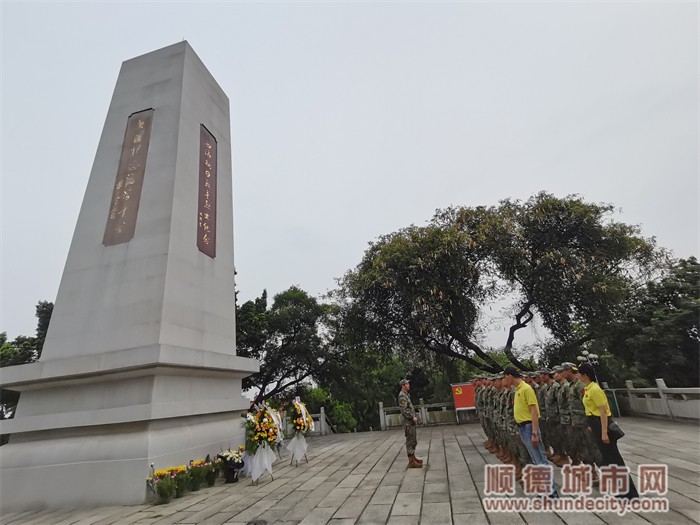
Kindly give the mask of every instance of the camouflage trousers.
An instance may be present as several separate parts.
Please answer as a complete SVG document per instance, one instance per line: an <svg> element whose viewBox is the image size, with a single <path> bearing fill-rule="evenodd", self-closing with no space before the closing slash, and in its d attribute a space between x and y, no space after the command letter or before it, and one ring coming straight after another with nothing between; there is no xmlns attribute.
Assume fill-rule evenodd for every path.
<svg viewBox="0 0 700 525"><path fill-rule="evenodd" d="M572 460L576 461L580 461L587 464L599 464L602 460L598 446L594 441L591 433L585 425L578 425L574 426L569 426L567 430L567 451Z"/></svg>
<svg viewBox="0 0 700 525"><path fill-rule="evenodd" d="M557 421L547 421L547 436L548 442L556 454L562 455L565 454L565 448L563 432L563 426Z"/></svg>
<svg viewBox="0 0 700 525"><path fill-rule="evenodd" d="M487 437L492 443L496 443L496 433L494 429L494 426L492 422L489 418L484 418L484 430Z"/></svg>
<svg viewBox="0 0 700 525"><path fill-rule="evenodd" d="M515 429L512 429L512 433L509 431L508 440L510 445L509 450L514 457L519 461L522 466L532 463L532 460L529 453L527 448L521 439L519 434L517 434Z"/></svg>
<svg viewBox="0 0 700 525"><path fill-rule="evenodd" d="M539 427L540 433L545 450L548 451L551 445L547 423L546 419L539 418Z"/></svg>
<svg viewBox="0 0 700 525"><path fill-rule="evenodd" d="M417 429L416 425L407 424L405 427L406 449L407 455L411 456L415 454L415 450L417 443Z"/></svg>

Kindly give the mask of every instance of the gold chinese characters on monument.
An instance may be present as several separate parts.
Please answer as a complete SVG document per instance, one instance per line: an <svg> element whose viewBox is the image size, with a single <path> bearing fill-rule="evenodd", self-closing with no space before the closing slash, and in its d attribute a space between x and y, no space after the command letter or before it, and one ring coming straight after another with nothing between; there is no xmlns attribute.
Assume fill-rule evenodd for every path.
<svg viewBox="0 0 700 525"><path fill-rule="evenodd" d="M131 115L128 121L121 154L106 227L103 240L103 245L108 246L128 242L134 235L136 222L144 176L153 118L154 110L148 109Z"/></svg>
<svg viewBox="0 0 700 525"><path fill-rule="evenodd" d="M199 176L198 220L197 233L197 245L200 251L213 259L216 254L216 189L217 167L217 142L205 126L200 125L200 153Z"/></svg>

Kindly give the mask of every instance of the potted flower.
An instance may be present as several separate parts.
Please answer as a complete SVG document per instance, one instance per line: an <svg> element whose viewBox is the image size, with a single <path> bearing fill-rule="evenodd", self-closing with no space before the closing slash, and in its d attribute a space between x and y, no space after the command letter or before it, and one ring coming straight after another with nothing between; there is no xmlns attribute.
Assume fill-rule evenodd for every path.
<svg viewBox="0 0 700 525"><path fill-rule="evenodd" d="M206 479L207 474L209 467L205 460L199 459L201 460L191 461L188 471L190 478L191 490L195 491L199 490L202 484Z"/></svg>
<svg viewBox="0 0 700 525"><path fill-rule="evenodd" d="M173 478L169 477L164 477L156 483L156 487L158 498L159 504L165 504L169 503L175 493L176 489L176 484Z"/></svg>
<svg viewBox="0 0 700 525"><path fill-rule="evenodd" d="M217 459L211 460L208 454L205 461L205 465L207 469L205 478L208 486L214 486L219 473L222 467L222 461L217 456Z"/></svg>
<svg viewBox="0 0 700 525"><path fill-rule="evenodd" d="M153 465L151 465L152 474L147 477L147 484L156 495L158 504L167 504L172 498L175 493L176 487L175 482L170 471L168 470L153 470Z"/></svg>
<svg viewBox="0 0 700 525"><path fill-rule="evenodd" d="M190 477L187 471L187 467L185 465L169 468L168 470L171 474L171 476L175 483L175 497L178 498L182 497L186 491L190 483Z"/></svg>

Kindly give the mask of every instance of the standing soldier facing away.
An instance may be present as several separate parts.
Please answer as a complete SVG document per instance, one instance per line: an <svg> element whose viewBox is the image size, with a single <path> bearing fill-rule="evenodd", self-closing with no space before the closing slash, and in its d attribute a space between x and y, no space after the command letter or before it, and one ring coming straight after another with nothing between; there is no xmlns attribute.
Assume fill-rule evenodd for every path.
<svg viewBox="0 0 700 525"><path fill-rule="evenodd" d="M414 407L409 396L410 384L407 379L400 380L401 390L398 396L398 401L401 412L404 425L406 442L406 450L409 462L407 468L422 468L423 461L415 457L415 450L417 443L417 435L416 431L417 423L417 419Z"/></svg>

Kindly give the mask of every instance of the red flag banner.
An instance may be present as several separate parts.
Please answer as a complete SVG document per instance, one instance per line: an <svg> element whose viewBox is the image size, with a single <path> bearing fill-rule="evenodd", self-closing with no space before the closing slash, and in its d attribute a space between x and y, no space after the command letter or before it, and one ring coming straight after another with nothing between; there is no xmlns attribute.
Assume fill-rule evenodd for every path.
<svg viewBox="0 0 700 525"><path fill-rule="evenodd" d="M475 409L475 396L473 383L464 383L462 384L455 384L451 385L455 407L455 410L466 409Z"/></svg>

